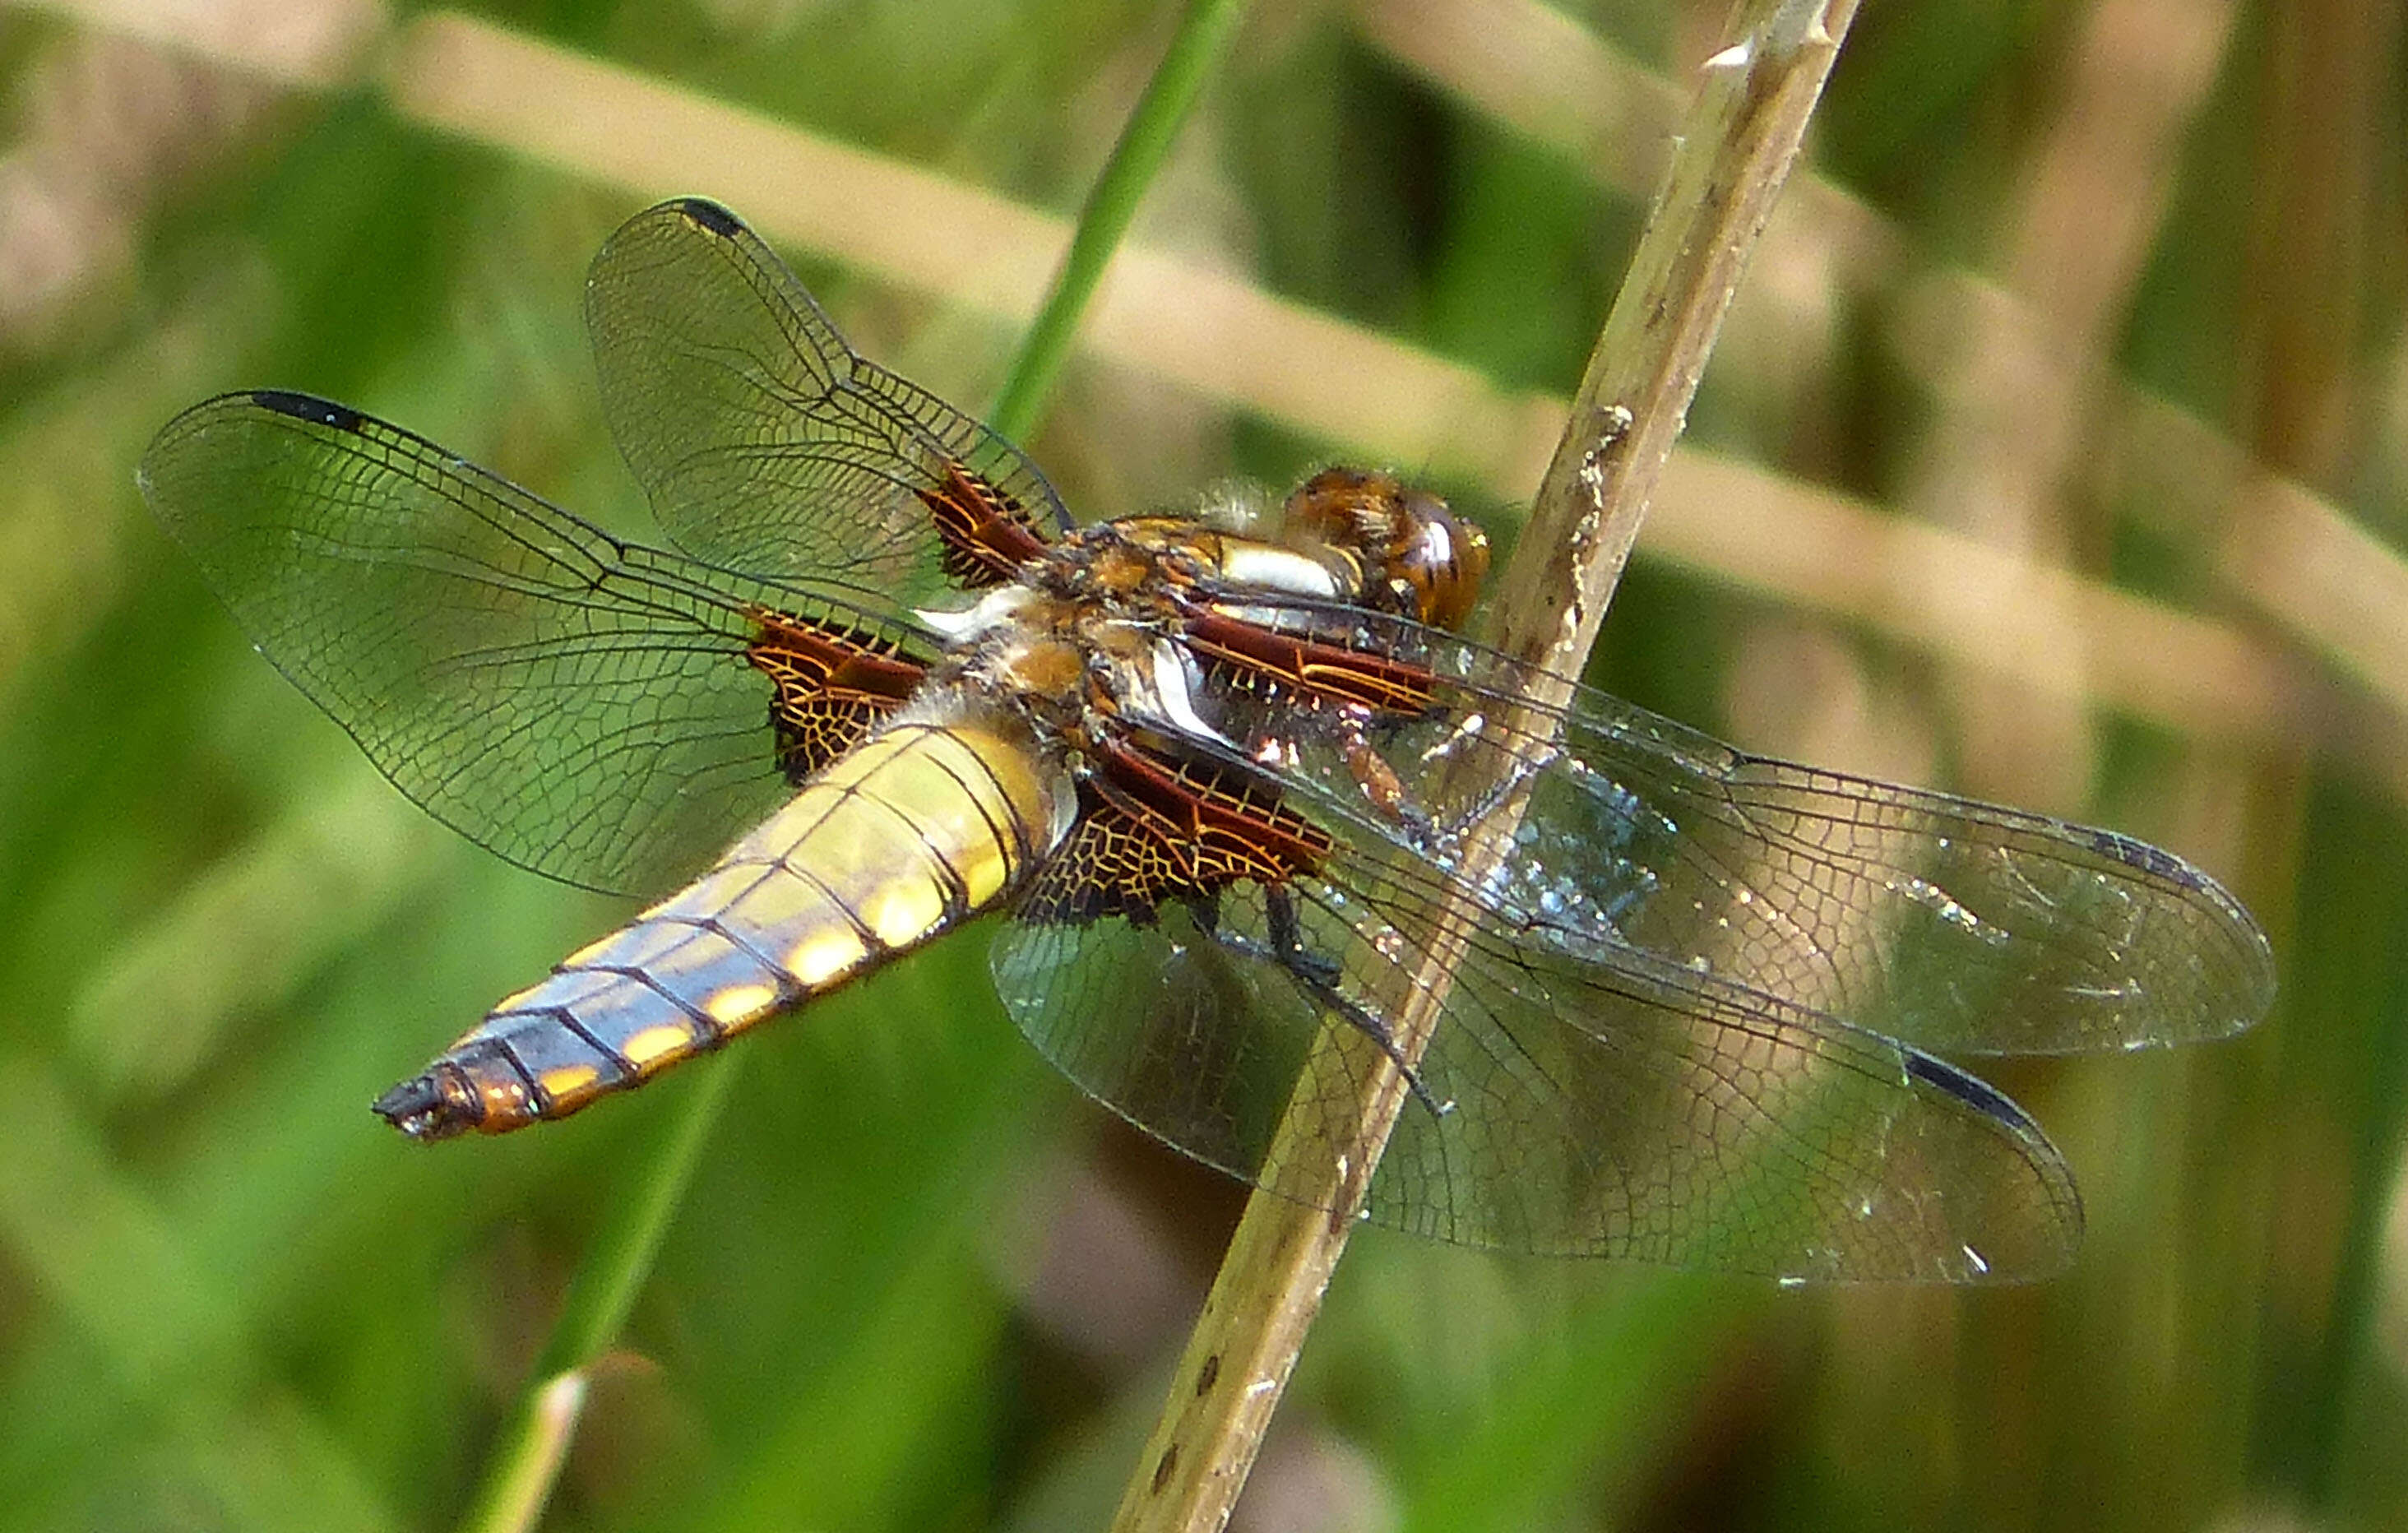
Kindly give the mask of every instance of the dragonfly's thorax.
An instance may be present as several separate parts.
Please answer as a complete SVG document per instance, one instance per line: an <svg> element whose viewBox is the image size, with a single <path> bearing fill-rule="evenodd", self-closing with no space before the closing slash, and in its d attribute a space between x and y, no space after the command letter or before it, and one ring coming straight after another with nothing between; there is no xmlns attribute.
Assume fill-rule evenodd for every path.
<svg viewBox="0 0 2408 1533"><path fill-rule="evenodd" d="M1261 595L1330 602L1399 615L1448 629L1468 618L1486 572L1489 550L1485 535L1475 523L1455 515L1442 498L1383 472L1333 466L1310 477L1274 510L1232 506L1206 518L1139 517L1106 524L1111 538L1127 550L1147 554L1187 588L1206 587L1226 596ZM1072 541L1100 534L1106 528L1090 528Z"/></svg>
<svg viewBox="0 0 2408 1533"><path fill-rule="evenodd" d="M1220 555L1220 536L1193 522L1097 523L1070 536L1024 569L1022 580L992 589L962 612L920 614L949 641L948 654L930 678L940 686L1012 709L1041 736L1080 757L1124 718L1164 724L1189 732L1210 730L1194 709L1191 670L1171 640L1197 604ZM1174 524L1191 537L1171 536Z"/></svg>
<svg viewBox="0 0 2408 1533"><path fill-rule="evenodd" d="M1264 605L1326 615L1353 608L1450 623L1461 621L1486 566L1486 540L1477 528L1454 517L1442 501L1383 474L1329 468L1309 480L1275 511L1241 518L1139 516L1089 525L1071 533L1024 566L1017 580L990 590L962 611L920 614L950 645L937 679L1015 708L1039 732L1080 759L1114 729L1135 724L1222 744L1211 686L1198 670L1197 650L1227 654L1213 639L1232 613L1254 614ZM1324 654L1314 669L1325 680L1359 681L1360 659ZM1342 686L1332 700L1351 706L1364 699ZM1412 712L1420 689L1409 686L1401 712Z"/></svg>

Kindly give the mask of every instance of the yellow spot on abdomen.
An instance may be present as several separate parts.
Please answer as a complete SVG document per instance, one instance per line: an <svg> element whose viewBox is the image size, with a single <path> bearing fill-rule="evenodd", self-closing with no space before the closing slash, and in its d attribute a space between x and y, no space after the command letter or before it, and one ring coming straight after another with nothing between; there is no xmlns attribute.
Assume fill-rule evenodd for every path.
<svg viewBox="0 0 2408 1533"><path fill-rule="evenodd" d="M835 927L810 935L796 945L788 956L787 966L794 978L805 987L819 987L858 964L867 955L859 937L847 927Z"/></svg>
<svg viewBox="0 0 2408 1533"><path fill-rule="evenodd" d="M598 1079L599 1071L594 1066L577 1065L557 1067L542 1073L538 1081L545 1094L555 1101L578 1095Z"/></svg>
<svg viewBox="0 0 2408 1533"><path fill-rule="evenodd" d="M1002 847L991 838L981 838L976 844L966 847L949 860L963 883L968 905L974 910L983 906L1001 892L1010 876L1010 867Z"/></svg>
<svg viewBox="0 0 2408 1533"><path fill-rule="evenodd" d="M703 1010L724 1027L738 1028L757 1020L774 1005L778 997L774 987L762 983L747 983L730 986L710 996L704 1004Z"/></svg>
<svg viewBox="0 0 2408 1533"><path fill-rule="evenodd" d="M694 1036L688 1024L680 1022L657 1024L638 1030L619 1044L619 1052L638 1070L646 1069L685 1052L690 1047Z"/></svg>
<svg viewBox="0 0 2408 1533"><path fill-rule="evenodd" d="M864 901L859 914L880 939L891 947L901 948L912 944L931 932L945 914L942 895L932 881L914 877L896 881L873 893Z"/></svg>

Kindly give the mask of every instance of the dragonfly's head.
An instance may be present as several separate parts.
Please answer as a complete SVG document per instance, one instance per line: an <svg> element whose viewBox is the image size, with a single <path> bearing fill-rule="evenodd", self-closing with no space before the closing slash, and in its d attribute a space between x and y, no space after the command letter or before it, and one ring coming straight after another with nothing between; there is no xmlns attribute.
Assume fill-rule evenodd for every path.
<svg viewBox="0 0 2408 1533"><path fill-rule="evenodd" d="M1489 566L1487 536L1476 523L1455 515L1440 496L1404 483L1391 473L1332 466L1316 473L1290 494L1281 512L1286 537L1312 540L1345 555L1360 568L1366 598L1383 600L1421 622L1455 629L1469 615Z"/></svg>

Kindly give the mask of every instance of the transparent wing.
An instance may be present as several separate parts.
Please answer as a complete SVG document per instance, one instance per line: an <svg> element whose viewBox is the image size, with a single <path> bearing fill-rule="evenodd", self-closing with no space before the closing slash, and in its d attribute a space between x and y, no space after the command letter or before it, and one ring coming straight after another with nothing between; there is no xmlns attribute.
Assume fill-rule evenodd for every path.
<svg viewBox="0 0 2408 1533"><path fill-rule="evenodd" d="M1041 545L1069 525L1056 494L1025 456L970 417L854 354L785 264L724 208L692 197L660 205L628 221L597 253L588 281L587 312L609 426L666 531L682 549L710 563L775 580L797 576L846 582L895 612L1010 572L1018 531ZM974 530L985 519L1000 549Z"/></svg>
<svg viewBox="0 0 2408 1533"><path fill-rule="evenodd" d="M1326 1206L1327 1171L1345 1146L1360 1081L1380 1047L1352 1017L1401 1015L1420 955L1440 943L1462 948L1421 1079L1444 1113L1409 1097L1366 1205L1373 1221L1457 1243L1819 1280L1988 1281L2042 1277L2064 1266L2079 1239L2080 1207L2062 1159L2024 1112L1989 1087L1925 1053L1769 996L1630 952L1580 951L1471 906L1449 915L1439 880L1402 852L1359 844L1333 858L1329 878L1295 883L1296 934L1327 978L1282 963L1264 888L1226 889L1209 919L1175 904L1152 923L1023 924L999 934L993 963L1005 1002L1039 1049L1104 1103L1172 1146L1275 1193ZM1274 1128L1290 1110L1302 1129L1275 1154Z"/></svg>
<svg viewBox="0 0 2408 1533"><path fill-rule="evenodd" d="M624 542L399 428L310 396L263 392L222 396L186 411L164 429L144 456L139 480L151 507L262 651L353 736L380 769L437 818L514 863L576 884L614 892L652 892L689 872L785 798L768 676L746 661L761 609L824 617L838 629L865 632L868 621L798 589L751 582Z"/></svg>
<svg viewBox="0 0 2408 1533"><path fill-rule="evenodd" d="M2048 1053L2167 1044L2231 1034L2263 1015L2275 985L2269 945L2248 912L2210 877L2173 855L2124 837L2017 810L1742 753L1677 724L1586 688L1557 712L1517 712L1526 673L1508 658L1454 636L1390 618L1254 604L1251 619L1425 670L1429 706L1416 717L1379 719L1233 671L1225 656L1199 656L1224 756L1272 769L1294 807L1455 873L1464 870L1470 830L1509 798L1525 809L1512 852L1477 896L1512 924L1704 972L1920 1048L1956 1053Z"/></svg>

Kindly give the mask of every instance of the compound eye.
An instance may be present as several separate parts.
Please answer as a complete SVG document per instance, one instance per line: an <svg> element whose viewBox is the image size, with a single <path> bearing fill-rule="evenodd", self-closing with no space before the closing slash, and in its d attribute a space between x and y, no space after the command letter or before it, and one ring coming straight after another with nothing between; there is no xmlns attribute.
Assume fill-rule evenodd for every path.
<svg viewBox="0 0 2408 1533"><path fill-rule="evenodd" d="M1292 492L1283 509L1282 523L1289 535L1352 551L1362 549L1370 523L1384 529L1394 514L1395 482L1386 476L1340 466L1322 469Z"/></svg>
<svg viewBox="0 0 2408 1533"><path fill-rule="evenodd" d="M1470 614L1488 569L1489 549L1485 534L1477 524L1455 515L1440 498L1424 492L1411 491L1404 496L1405 534L1394 557L1395 572L1416 592L1417 617L1424 623L1448 629L1458 627Z"/></svg>

